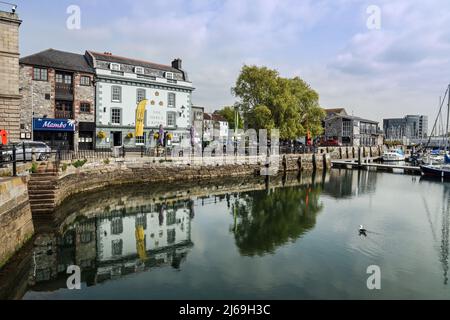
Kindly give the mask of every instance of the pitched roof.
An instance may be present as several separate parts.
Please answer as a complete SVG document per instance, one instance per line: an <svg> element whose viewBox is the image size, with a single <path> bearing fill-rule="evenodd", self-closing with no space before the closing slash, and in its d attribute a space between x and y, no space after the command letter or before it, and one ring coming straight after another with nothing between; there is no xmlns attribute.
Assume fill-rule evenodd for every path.
<svg viewBox="0 0 450 320"><path fill-rule="evenodd" d="M86 51L92 55L95 59L108 62L116 63L120 63L134 66L138 66L165 71L174 72L181 72L181 71L172 67L173 66L159 64L147 61L129 58L110 54L91 51Z"/></svg>
<svg viewBox="0 0 450 320"><path fill-rule="evenodd" d="M370 123L376 124L380 123L378 121L374 121L372 120L366 119L359 117L348 115L338 114L334 114L333 116L325 120L326 121L331 120L337 118L342 118L344 119L355 120Z"/></svg>
<svg viewBox="0 0 450 320"><path fill-rule="evenodd" d="M87 60L84 55L73 53L52 49L51 48L46 50L24 57L19 60L20 64L32 65L65 70L76 71L90 73L94 73L94 69L90 66Z"/></svg>
<svg viewBox="0 0 450 320"><path fill-rule="evenodd" d="M325 111L327 115L336 114L342 114L346 115L347 113L345 109L343 108L332 108L330 109L324 109L324 111Z"/></svg>

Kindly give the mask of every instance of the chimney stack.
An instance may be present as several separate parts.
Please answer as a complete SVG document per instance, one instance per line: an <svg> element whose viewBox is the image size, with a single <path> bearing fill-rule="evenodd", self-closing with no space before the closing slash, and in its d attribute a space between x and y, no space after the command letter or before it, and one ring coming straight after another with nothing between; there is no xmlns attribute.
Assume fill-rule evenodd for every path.
<svg viewBox="0 0 450 320"><path fill-rule="evenodd" d="M172 62L172 67L176 69L181 70L182 68L182 60L179 58L175 59Z"/></svg>

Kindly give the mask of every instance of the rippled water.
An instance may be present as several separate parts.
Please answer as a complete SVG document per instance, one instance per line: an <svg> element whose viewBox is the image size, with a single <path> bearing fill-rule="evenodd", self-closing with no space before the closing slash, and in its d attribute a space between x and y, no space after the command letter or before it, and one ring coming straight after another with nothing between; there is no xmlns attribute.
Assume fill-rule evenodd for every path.
<svg viewBox="0 0 450 320"><path fill-rule="evenodd" d="M407 175L334 169L325 176L276 177L267 184L261 179L252 178L177 186L129 186L81 196L66 202L58 214L60 220L53 226L41 227L28 256L30 260L25 289L13 295L27 299L85 299L105 298L150 299L162 298L175 299L313 299L317 298L334 299L450 298L448 279L449 216L450 184L425 180ZM67 265L79 265L82 270L82 290L67 290ZM367 289L367 268L375 264L381 269L381 290ZM366 237L359 235L358 228L361 223L369 230Z"/></svg>

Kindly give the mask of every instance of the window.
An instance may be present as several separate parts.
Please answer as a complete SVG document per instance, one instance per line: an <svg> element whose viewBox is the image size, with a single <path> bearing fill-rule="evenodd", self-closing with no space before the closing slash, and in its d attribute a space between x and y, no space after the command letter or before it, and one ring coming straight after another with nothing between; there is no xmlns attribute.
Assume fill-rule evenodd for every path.
<svg viewBox="0 0 450 320"><path fill-rule="evenodd" d="M92 240L92 232L87 231L80 233L80 239L81 243L85 243L83 244L90 243Z"/></svg>
<svg viewBox="0 0 450 320"><path fill-rule="evenodd" d="M146 134L145 131L143 136L136 136L135 141L136 145L145 145L146 138Z"/></svg>
<svg viewBox="0 0 450 320"><path fill-rule="evenodd" d="M122 254L123 247L123 243L122 239L118 239L116 240L112 240L111 244L112 254L114 256L121 256Z"/></svg>
<svg viewBox="0 0 450 320"><path fill-rule="evenodd" d="M141 102L142 100L146 99L146 90L144 89L137 89L137 103Z"/></svg>
<svg viewBox="0 0 450 320"><path fill-rule="evenodd" d="M72 79L71 75L64 75L64 83L66 84L70 84L72 83Z"/></svg>
<svg viewBox="0 0 450 320"><path fill-rule="evenodd" d="M114 71L120 71L121 69L121 68L120 64L116 63L111 63L110 65L110 69Z"/></svg>
<svg viewBox="0 0 450 320"><path fill-rule="evenodd" d="M176 113L174 112L167 112L167 126L174 127L176 124Z"/></svg>
<svg viewBox="0 0 450 320"><path fill-rule="evenodd" d="M175 107L176 99L175 93L168 93L168 107Z"/></svg>
<svg viewBox="0 0 450 320"><path fill-rule="evenodd" d="M48 79L48 73L47 69L41 68L34 68L33 79L36 80L43 81L47 81Z"/></svg>
<svg viewBox="0 0 450 320"><path fill-rule="evenodd" d="M63 83L63 74L57 73L56 76L56 82L59 83Z"/></svg>
<svg viewBox="0 0 450 320"><path fill-rule="evenodd" d="M84 86L90 86L91 84L91 82L90 84L91 80L89 76L81 76L80 80L80 84Z"/></svg>
<svg viewBox="0 0 450 320"><path fill-rule="evenodd" d="M141 226L144 230L147 229L147 218L146 214L140 214L136 216L136 227L137 227Z"/></svg>
<svg viewBox="0 0 450 320"><path fill-rule="evenodd" d="M123 231L123 222L122 218L118 217L119 218L113 218L113 220L111 222L111 234L116 235L121 234Z"/></svg>
<svg viewBox="0 0 450 320"><path fill-rule="evenodd" d="M82 102L80 105L80 112L89 113L91 112L90 103Z"/></svg>
<svg viewBox="0 0 450 320"><path fill-rule="evenodd" d="M112 101L115 102L121 102L121 98L122 88L118 86L113 86L112 89Z"/></svg>
<svg viewBox="0 0 450 320"><path fill-rule="evenodd" d="M138 74L144 74L144 68L142 67L136 66L135 69L135 73Z"/></svg>
<svg viewBox="0 0 450 320"><path fill-rule="evenodd" d="M121 109L117 108L112 108L111 111L111 123L114 124L121 124Z"/></svg>
<svg viewBox="0 0 450 320"><path fill-rule="evenodd" d="M170 229L168 230L167 231L167 242L168 244L172 244L175 243L176 237L176 233L175 229Z"/></svg>
<svg viewBox="0 0 450 320"><path fill-rule="evenodd" d="M174 74L171 72L167 72L165 73L166 79L174 79Z"/></svg>

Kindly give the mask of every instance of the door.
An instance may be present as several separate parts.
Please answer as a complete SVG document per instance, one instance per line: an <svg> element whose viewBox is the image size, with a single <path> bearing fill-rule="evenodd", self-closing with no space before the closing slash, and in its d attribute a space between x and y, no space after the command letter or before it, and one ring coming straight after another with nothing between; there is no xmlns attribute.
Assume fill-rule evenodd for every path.
<svg viewBox="0 0 450 320"><path fill-rule="evenodd" d="M122 144L122 132L118 131L119 132L112 132L113 136L113 146L121 146Z"/></svg>

